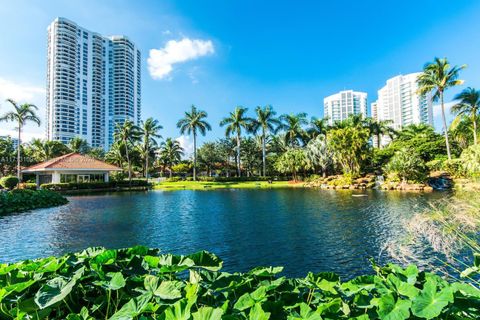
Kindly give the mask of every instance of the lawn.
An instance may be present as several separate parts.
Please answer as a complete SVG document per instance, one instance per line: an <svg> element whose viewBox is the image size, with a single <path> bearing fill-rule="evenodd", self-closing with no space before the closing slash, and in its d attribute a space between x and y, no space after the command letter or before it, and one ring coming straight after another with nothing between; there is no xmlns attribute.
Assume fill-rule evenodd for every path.
<svg viewBox="0 0 480 320"><path fill-rule="evenodd" d="M217 182L195 181L179 181L177 182L162 182L154 185L152 189L161 190L205 190L228 189L253 189L260 188L264 189L273 188L299 187L303 187L304 185L302 182L298 183L294 183L290 181L273 181L271 184L266 181L256 181L234 182Z"/></svg>

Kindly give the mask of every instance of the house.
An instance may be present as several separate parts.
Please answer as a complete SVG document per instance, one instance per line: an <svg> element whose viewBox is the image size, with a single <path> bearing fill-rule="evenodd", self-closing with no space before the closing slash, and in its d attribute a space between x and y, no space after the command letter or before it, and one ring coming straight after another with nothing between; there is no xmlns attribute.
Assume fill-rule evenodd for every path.
<svg viewBox="0 0 480 320"><path fill-rule="evenodd" d="M37 186L48 183L68 183L77 182L81 183L88 182L108 182L110 172L117 171L122 171L122 169L118 167L90 157L76 153L71 153L28 167L22 170L22 174L35 174Z"/></svg>

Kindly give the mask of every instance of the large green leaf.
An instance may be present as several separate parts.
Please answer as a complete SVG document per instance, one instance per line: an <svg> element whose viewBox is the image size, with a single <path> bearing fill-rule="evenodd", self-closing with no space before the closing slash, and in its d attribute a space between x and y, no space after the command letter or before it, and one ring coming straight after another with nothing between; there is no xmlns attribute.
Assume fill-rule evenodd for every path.
<svg viewBox="0 0 480 320"><path fill-rule="evenodd" d="M186 299L182 299L170 306L165 310L165 320L186 320L190 319L191 314L190 312L192 304L191 302Z"/></svg>
<svg viewBox="0 0 480 320"><path fill-rule="evenodd" d="M133 319L138 316L144 311L152 297L152 293L146 292L139 296L131 299L116 312L109 320L128 320Z"/></svg>
<svg viewBox="0 0 480 320"><path fill-rule="evenodd" d="M422 291L413 299L412 306L412 313L416 316L422 318L428 319L432 319L439 316L444 308L450 303L453 302L453 292L451 288L447 287L441 289L436 287L438 283L435 277L429 277L425 283Z"/></svg>
<svg viewBox="0 0 480 320"><path fill-rule="evenodd" d="M197 312L192 313L193 319L196 320L220 320L224 311L220 308L218 308L208 307L204 306L204 307L199 308Z"/></svg>
<svg viewBox="0 0 480 320"><path fill-rule="evenodd" d="M207 270L213 271L217 271L221 269L223 264L222 260L221 260L215 255L209 252L205 251L202 251L186 256L194 262L195 267L200 267Z"/></svg>
<svg viewBox="0 0 480 320"><path fill-rule="evenodd" d="M183 286L182 282L178 281L162 281L158 287L156 289L153 294L159 297L164 300L170 300L179 298L182 296L181 291L181 289Z"/></svg>
<svg viewBox="0 0 480 320"><path fill-rule="evenodd" d="M270 317L270 313L266 312L262 309L261 304L257 303L251 309L249 315L249 320L268 320Z"/></svg>
<svg viewBox="0 0 480 320"><path fill-rule="evenodd" d="M45 285L42 286L35 296L35 301L38 306L42 309L46 308L56 303L61 301L70 293L77 282L77 280L81 278L86 267L82 267L76 271L70 279L65 278L60 276L48 281Z"/></svg>
<svg viewBox="0 0 480 320"><path fill-rule="evenodd" d="M313 310L305 303L301 303L300 306L300 313L296 313L296 312L289 315L287 319L290 320L320 320L322 319L319 313L318 313Z"/></svg>
<svg viewBox="0 0 480 320"><path fill-rule="evenodd" d="M410 315L410 311L409 310L412 303L408 300L397 299L399 300L395 301L394 295L389 294L381 297L378 301L378 315L381 320L401 320L408 319Z"/></svg>
<svg viewBox="0 0 480 320"><path fill-rule="evenodd" d="M270 277L282 272L283 271L283 267L259 267L252 269L249 273L249 274L261 277Z"/></svg>

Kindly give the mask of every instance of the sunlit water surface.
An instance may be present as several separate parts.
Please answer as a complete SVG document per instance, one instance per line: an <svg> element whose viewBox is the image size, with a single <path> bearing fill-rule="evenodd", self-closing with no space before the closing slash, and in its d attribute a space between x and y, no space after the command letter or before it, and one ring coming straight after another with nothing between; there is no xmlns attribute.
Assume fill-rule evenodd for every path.
<svg viewBox="0 0 480 320"><path fill-rule="evenodd" d="M69 197L70 203L65 206L12 215L0 216L0 262L10 262L22 259L56 255L83 249L90 246L102 246L113 248L133 246L138 244L161 248L163 252L190 253L200 250L209 250L224 259L224 271L245 271L255 266L264 265L285 266L285 275L302 276L309 271L334 271L347 278L372 271L368 259L372 257L384 264L390 258L384 249L386 243L404 236L403 221L414 213L428 208L428 203L446 196L442 193L410 193L371 191L365 192L292 189L269 190L174 191L170 192L154 191L138 193L120 193L73 196Z"/></svg>

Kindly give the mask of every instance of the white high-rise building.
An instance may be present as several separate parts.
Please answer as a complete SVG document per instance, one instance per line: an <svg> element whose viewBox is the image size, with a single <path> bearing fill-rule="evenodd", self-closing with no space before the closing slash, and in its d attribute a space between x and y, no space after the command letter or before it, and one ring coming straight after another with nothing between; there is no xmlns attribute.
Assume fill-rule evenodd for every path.
<svg viewBox="0 0 480 320"><path fill-rule="evenodd" d="M324 98L324 117L327 118L330 125L333 125L335 122L340 121L347 119L350 115L354 114L356 115L360 114L367 118L367 93L363 92L359 92L351 90L345 90Z"/></svg>
<svg viewBox="0 0 480 320"><path fill-rule="evenodd" d="M418 88L417 79L420 73L413 73L405 75L400 75L387 80L386 85L378 91L378 100L371 104L372 113L372 117L378 121L387 120L392 121L391 127L396 130L400 130L405 126L412 124L418 124L422 123L426 124L433 125L432 101L430 94L422 98L417 92ZM382 137L381 145L384 145L391 140L386 137Z"/></svg>
<svg viewBox="0 0 480 320"><path fill-rule="evenodd" d="M141 109L141 63L140 52L133 42L124 36L114 36L106 37L94 32L89 31L64 18L56 18L48 28L47 97L47 140L57 140L67 143L74 137L80 137L87 140L92 147L103 147L106 151L113 142L113 134L116 123L123 123L127 118L136 124L140 122Z"/></svg>

